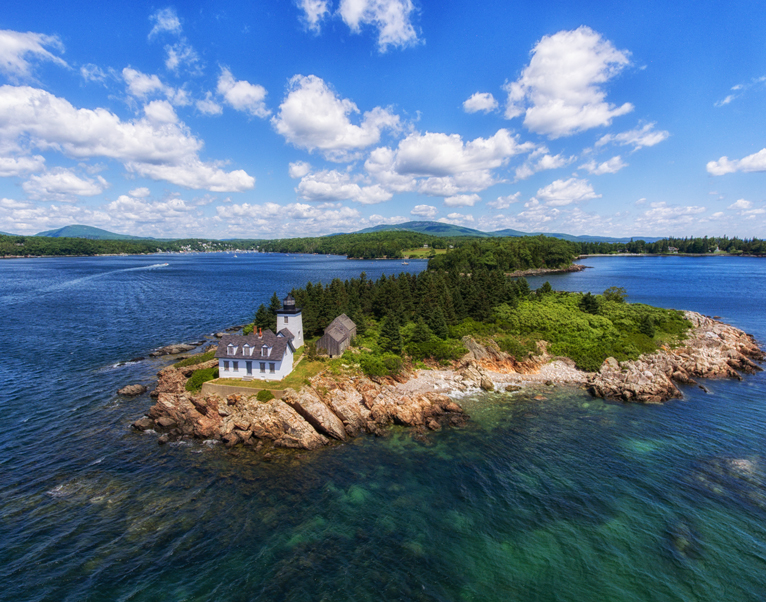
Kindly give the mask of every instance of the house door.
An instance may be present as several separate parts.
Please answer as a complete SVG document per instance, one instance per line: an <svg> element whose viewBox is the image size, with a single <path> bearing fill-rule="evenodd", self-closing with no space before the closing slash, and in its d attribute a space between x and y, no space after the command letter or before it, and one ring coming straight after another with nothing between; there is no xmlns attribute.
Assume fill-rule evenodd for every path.
<svg viewBox="0 0 766 602"><path fill-rule="evenodd" d="M247 361L246 364L246 374L248 375L252 375L252 361Z"/></svg>

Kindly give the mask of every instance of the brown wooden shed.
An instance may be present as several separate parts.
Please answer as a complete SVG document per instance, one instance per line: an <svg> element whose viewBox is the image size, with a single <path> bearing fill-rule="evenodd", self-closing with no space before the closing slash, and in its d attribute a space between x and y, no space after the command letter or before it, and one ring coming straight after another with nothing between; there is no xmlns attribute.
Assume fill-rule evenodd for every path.
<svg viewBox="0 0 766 602"><path fill-rule="evenodd" d="M336 317L330 325L325 330L324 334L317 342L316 347L318 352L324 351L331 357L341 356L350 343L352 338L356 336L357 331L355 323L345 314L341 314L340 316Z"/></svg>

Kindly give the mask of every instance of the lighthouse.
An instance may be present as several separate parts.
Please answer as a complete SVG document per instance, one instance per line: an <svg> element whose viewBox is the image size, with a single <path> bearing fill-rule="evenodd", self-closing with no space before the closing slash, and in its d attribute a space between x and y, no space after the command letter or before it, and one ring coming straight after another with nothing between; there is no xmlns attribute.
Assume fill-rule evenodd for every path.
<svg viewBox="0 0 766 602"><path fill-rule="evenodd" d="M287 329L294 337L292 343L295 349L304 346L304 340L301 308L296 307L294 298L288 293L283 302L283 307L276 312L277 320L277 333L282 334L283 329Z"/></svg>

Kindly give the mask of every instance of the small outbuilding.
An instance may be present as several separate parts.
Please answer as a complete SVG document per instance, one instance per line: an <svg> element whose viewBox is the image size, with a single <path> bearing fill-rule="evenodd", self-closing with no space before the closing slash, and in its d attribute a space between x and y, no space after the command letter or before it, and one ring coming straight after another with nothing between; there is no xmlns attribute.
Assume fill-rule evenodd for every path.
<svg viewBox="0 0 766 602"><path fill-rule="evenodd" d="M351 340L357 333L357 328L354 322L345 314L342 314L333 320L331 324L326 328L323 336L317 341L316 346L318 352L324 351L331 357L340 356L350 346Z"/></svg>

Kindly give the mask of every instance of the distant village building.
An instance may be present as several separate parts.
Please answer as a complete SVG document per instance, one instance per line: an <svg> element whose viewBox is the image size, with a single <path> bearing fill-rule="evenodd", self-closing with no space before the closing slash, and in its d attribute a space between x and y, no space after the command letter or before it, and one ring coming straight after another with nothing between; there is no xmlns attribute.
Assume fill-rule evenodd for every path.
<svg viewBox="0 0 766 602"><path fill-rule="evenodd" d="M331 357L340 356L349 347L352 338L356 336L357 330L355 323L345 314L341 314L340 316L336 317L330 325L326 328L323 336L317 341L316 346L318 352L324 350Z"/></svg>
<svg viewBox="0 0 766 602"><path fill-rule="evenodd" d="M677 253L679 249L677 247L669 246L668 248L668 252L671 253Z"/></svg>
<svg viewBox="0 0 766 602"><path fill-rule="evenodd" d="M221 338L215 357L219 360L219 377L247 380L281 380L292 372L295 351L303 345L302 311L295 306L295 301L289 293L283 301L283 308L276 312L279 332L275 334L269 329L257 331L250 335L227 335Z"/></svg>

